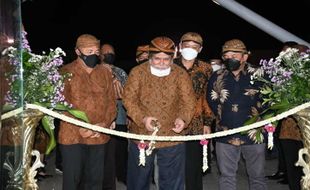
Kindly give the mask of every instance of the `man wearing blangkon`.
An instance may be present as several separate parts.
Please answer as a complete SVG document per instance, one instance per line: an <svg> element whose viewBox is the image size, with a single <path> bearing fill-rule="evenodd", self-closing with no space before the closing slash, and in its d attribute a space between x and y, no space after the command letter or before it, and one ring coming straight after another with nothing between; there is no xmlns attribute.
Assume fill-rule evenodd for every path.
<svg viewBox="0 0 310 190"><path fill-rule="evenodd" d="M222 48L222 58L226 67L214 73L209 80L207 91L207 99L210 106L216 117L216 131L223 131L236 128L244 125L245 121L249 119L251 116L256 115L262 110L262 106L259 94L259 83L251 83L251 74L256 69L246 62L249 54L244 43L240 40L236 39L226 41ZM265 160L265 143L255 144L255 141L249 136L238 133L216 139L216 148L217 162L220 173L219 186L219 190L236 190L236 175L238 168L238 163L242 155L246 163L246 167L249 178L249 182L250 190L263 190L267 189L264 172Z"/></svg>
<svg viewBox="0 0 310 190"><path fill-rule="evenodd" d="M60 71L71 73L72 77L65 82L64 95L67 101L73 105L73 108L83 111L87 114L90 123L105 128L109 127L116 116L116 103L111 73L106 67L99 63L99 41L95 36L88 34L84 34L78 37L76 44L75 51L78 58L71 63L64 66ZM63 163L63 190L102 190L104 165L104 157L105 143L109 141L109 136L62 121L60 125L59 136L59 140Z"/></svg>
<svg viewBox="0 0 310 190"><path fill-rule="evenodd" d="M191 80L186 71L173 63L173 57L175 50L174 42L169 37L158 37L152 40L149 47L149 61L133 68L129 75L124 91L123 101L127 111L128 115L133 121L129 126L129 131L136 134L151 135L154 130L153 122L158 122L160 128L157 134L159 136L172 136L184 134L184 130L190 122L194 114L196 102ZM128 190L148 190L150 185L150 180L154 165L154 158L156 153L159 176L159 189L165 190L176 190L184 188L185 150L184 142L156 142L156 147L150 156L146 156L146 162L145 166L138 166L139 154L138 141L130 141L129 146L127 182L127 186Z"/></svg>

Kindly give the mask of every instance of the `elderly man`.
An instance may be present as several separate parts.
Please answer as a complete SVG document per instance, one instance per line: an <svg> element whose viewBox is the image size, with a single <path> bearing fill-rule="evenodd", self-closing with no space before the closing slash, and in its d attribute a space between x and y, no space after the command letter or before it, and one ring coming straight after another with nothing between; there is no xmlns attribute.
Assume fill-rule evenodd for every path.
<svg viewBox="0 0 310 190"><path fill-rule="evenodd" d="M129 126L129 131L138 134L149 135L153 133L154 127L152 123L156 122L160 127L157 135L161 136L165 135L172 136L184 134L184 130L190 122L194 114L196 102L191 80L186 71L173 63L173 57L175 50L174 42L169 37L157 37L151 41L149 48L149 61L139 65L132 69L125 87L123 101L129 115L133 122ZM130 141L129 149L128 164L127 186L128 190L149 190L150 179L153 169L154 157L157 156L157 161L159 172L159 188L168 190L184 188L185 152L185 147L183 142L156 142L156 147L151 155L146 157L146 165L143 167L138 165L139 157L139 149L137 141Z"/></svg>

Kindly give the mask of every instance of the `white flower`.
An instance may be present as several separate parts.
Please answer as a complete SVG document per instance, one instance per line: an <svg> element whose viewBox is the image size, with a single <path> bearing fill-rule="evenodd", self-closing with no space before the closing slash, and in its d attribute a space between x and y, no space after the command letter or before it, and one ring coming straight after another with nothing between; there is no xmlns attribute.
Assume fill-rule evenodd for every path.
<svg viewBox="0 0 310 190"><path fill-rule="evenodd" d="M284 59L291 59L293 56L294 55L297 53L298 53L298 49L294 48L288 48L284 51L281 51L278 57L276 57L276 60L282 61Z"/></svg>
<svg viewBox="0 0 310 190"><path fill-rule="evenodd" d="M55 50L56 55L58 55L58 57L62 55L65 56L66 56L66 54L61 48L57 47Z"/></svg>

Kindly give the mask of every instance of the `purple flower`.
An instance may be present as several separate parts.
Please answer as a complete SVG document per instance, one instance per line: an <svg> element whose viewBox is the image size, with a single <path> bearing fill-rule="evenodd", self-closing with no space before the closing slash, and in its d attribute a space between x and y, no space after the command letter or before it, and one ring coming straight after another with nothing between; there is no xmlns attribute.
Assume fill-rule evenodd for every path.
<svg viewBox="0 0 310 190"><path fill-rule="evenodd" d="M27 33L26 31L22 31L21 35L22 41L22 48L27 51L30 52L31 52L31 47L30 49L29 43L26 37Z"/></svg>

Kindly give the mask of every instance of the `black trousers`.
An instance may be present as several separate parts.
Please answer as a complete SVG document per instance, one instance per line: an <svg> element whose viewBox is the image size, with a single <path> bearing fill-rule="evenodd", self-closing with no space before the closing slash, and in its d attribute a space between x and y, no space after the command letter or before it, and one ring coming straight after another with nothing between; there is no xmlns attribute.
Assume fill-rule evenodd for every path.
<svg viewBox="0 0 310 190"><path fill-rule="evenodd" d="M277 126L276 129L276 130L274 134L274 144L278 152L278 172L282 172L286 173L287 171L286 164L284 158L285 157L283 147L281 145L279 137L281 129L281 125L282 119Z"/></svg>
<svg viewBox="0 0 310 190"><path fill-rule="evenodd" d="M202 179L203 175L202 168L202 146L199 141L186 141L185 144L185 182L186 190L202 190L203 188L203 184Z"/></svg>
<svg viewBox="0 0 310 190"><path fill-rule="evenodd" d="M120 181L122 181L125 185L126 183L127 175L127 171L128 149L128 139L116 136L111 136L111 137L110 141L106 144L105 151L105 160L104 175L104 179L103 190L116 190L116 178ZM115 130L120 131L126 132L127 130L127 126L125 125L116 125L116 126Z"/></svg>
<svg viewBox="0 0 310 190"><path fill-rule="evenodd" d="M280 139L281 146L284 154L284 158L287 172L287 174L289 185L290 190L300 190L301 188L300 181L303 174L302 169L300 166L295 166L295 164L298 160L298 153L301 148L303 148L303 145L301 141L292 140L288 139Z"/></svg>
<svg viewBox="0 0 310 190"><path fill-rule="evenodd" d="M62 145L61 143L60 148L62 156L63 176L63 190L102 190L103 186L104 157L105 151L105 144L97 145L74 144L72 145Z"/></svg>
<svg viewBox="0 0 310 190"><path fill-rule="evenodd" d="M113 137L112 136L108 143L105 144L105 154L104 158L105 160L104 175L103 186L102 190L116 190L116 185L115 163L116 163L115 158L115 138Z"/></svg>
<svg viewBox="0 0 310 190"><path fill-rule="evenodd" d="M60 144L58 143L59 129L60 121L59 119L55 119L54 122L55 128L54 132L55 134L55 138L57 139L55 151L56 155L55 164L56 168L63 170L62 169L62 159L60 150L60 146L59 148Z"/></svg>
<svg viewBox="0 0 310 190"><path fill-rule="evenodd" d="M116 175L117 179L125 184L126 184L127 175L127 171L128 153L128 140L127 138L117 137L118 136L114 137L115 141L115 145L116 149L115 154L116 166ZM127 132L128 130L127 125L116 125L116 130L119 131Z"/></svg>

